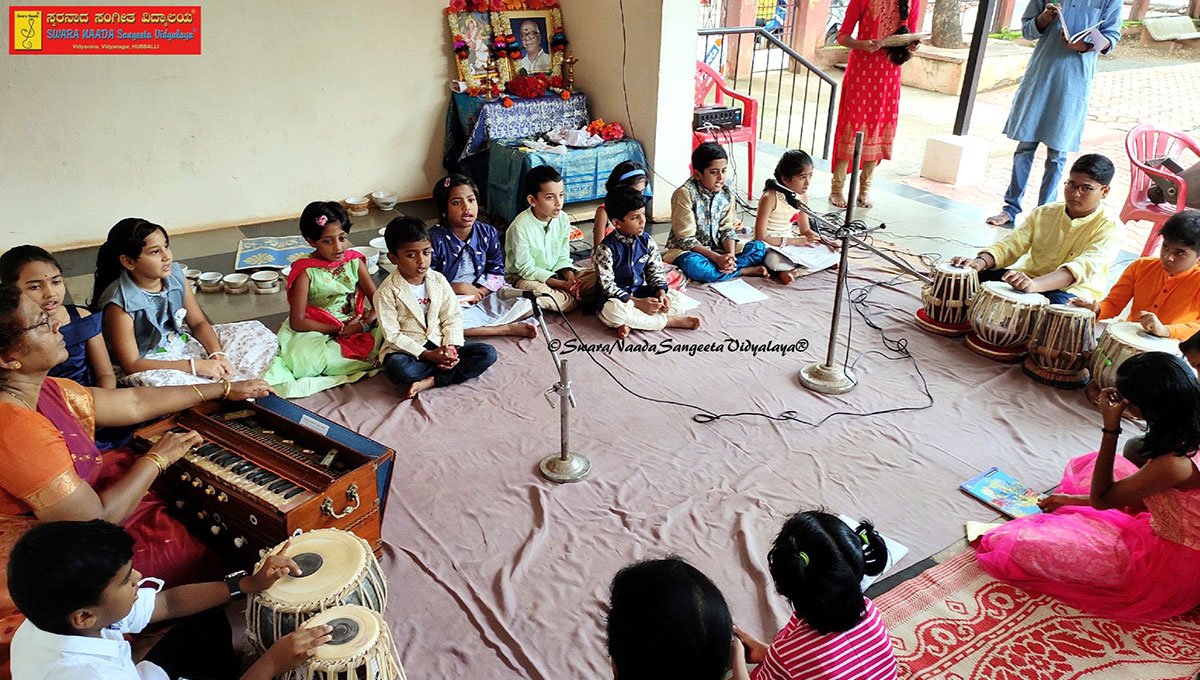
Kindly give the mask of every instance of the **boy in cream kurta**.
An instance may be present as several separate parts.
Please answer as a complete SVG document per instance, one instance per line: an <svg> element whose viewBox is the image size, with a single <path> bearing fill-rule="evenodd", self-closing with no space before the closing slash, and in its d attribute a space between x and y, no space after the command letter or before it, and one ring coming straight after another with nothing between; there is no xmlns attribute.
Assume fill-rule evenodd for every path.
<svg viewBox="0 0 1200 680"><path fill-rule="evenodd" d="M457 384L479 376L497 360L496 349L485 343L464 343L460 306L452 288L443 275L430 268L432 249L428 231L421 219L402 217L390 221L385 232L389 260L398 268L377 289L374 299L382 334L382 344L379 354L388 377L403 390L402 397L407 399L430 387Z"/></svg>

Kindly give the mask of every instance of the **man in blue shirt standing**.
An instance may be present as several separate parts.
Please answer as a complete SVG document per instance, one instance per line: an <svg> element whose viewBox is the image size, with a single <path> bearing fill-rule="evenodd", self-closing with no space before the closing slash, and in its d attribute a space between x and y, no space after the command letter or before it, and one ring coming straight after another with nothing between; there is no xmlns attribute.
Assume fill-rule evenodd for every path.
<svg viewBox="0 0 1200 680"><path fill-rule="evenodd" d="M1098 53L1110 51L1120 37L1122 2L1118 0L1067 0L1061 6L1054 0L1031 0L1022 16L1022 34L1026 39L1037 40L1027 71L1018 89L1004 129L1005 135L1019 143L1014 154L1010 183L1005 195L1003 212L986 219L987 223L996 226L1014 225L1021 208L1021 201L1039 142L1047 147L1047 157L1037 205L1056 201L1066 154L1079 150ZM1084 36L1073 42L1066 37L1095 25L1102 37Z"/></svg>

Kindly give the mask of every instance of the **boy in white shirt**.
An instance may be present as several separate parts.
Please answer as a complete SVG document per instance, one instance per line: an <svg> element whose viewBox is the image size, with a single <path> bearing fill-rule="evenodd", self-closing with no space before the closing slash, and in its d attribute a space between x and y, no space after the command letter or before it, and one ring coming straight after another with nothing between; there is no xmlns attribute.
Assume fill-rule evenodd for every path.
<svg viewBox="0 0 1200 680"><path fill-rule="evenodd" d="M123 528L102 520L50 522L35 526L16 542L8 563L8 586L13 601L27 620L17 629L12 642L11 668L14 680L166 680L169 676L162 668L147 660L135 665L125 633L138 633L151 623L188 616L226 603L233 597L265 590L286 573L302 574L294 561L281 553L268 558L253 577L240 572L221 582L184 585L159 592L159 587L141 587L143 576L132 567L133 540ZM242 676L242 680L266 680L289 670L314 654L317 647L330 640L331 626L301 628L279 640Z"/></svg>

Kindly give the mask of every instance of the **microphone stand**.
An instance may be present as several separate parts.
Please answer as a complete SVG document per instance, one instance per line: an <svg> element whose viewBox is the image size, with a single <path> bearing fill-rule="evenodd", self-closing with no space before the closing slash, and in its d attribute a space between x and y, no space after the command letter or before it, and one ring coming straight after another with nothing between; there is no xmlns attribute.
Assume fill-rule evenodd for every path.
<svg viewBox="0 0 1200 680"><path fill-rule="evenodd" d="M799 374L799 380L803 386L813 391L824 394L840 394L850 391L858 384L854 373L846 366L838 366L834 363L840 314L844 295L848 264L848 254L850 246L854 207L857 199L858 185L864 132L856 132L846 213L844 225L839 231L841 239L841 249L834 304L831 322L827 356L824 363L811 362L803 367Z"/></svg>
<svg viewBox="0 0 1200 680"><path fill-rule="evenodd" d="M585 456L569 451L569 409L577 406L569 377L567 360L560 358L554 347L543 313L534 294L527 298L532 304L533 314L540 328L559 375L559 381L543 393L552 409L556 406L551 394L559 395L560 425L560 449L558 453L547 456L539 463L539 471L549 480L560 483L576 482L585 478L590 473L591 463Z"/></svg>

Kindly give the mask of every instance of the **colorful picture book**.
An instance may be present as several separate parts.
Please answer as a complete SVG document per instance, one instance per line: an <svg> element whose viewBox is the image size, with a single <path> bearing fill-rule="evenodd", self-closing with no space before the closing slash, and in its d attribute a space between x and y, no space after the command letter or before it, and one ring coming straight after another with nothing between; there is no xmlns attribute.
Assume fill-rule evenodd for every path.
<svg viewBox="0 0 1200 680"><path fill-rule="evenodd" d="M995 466L965 482L960 486L962 490L1012 518L1025 516L1042 512L1036 502L1042 497L1041 493L1007 474L996 467Z"/></svg>

